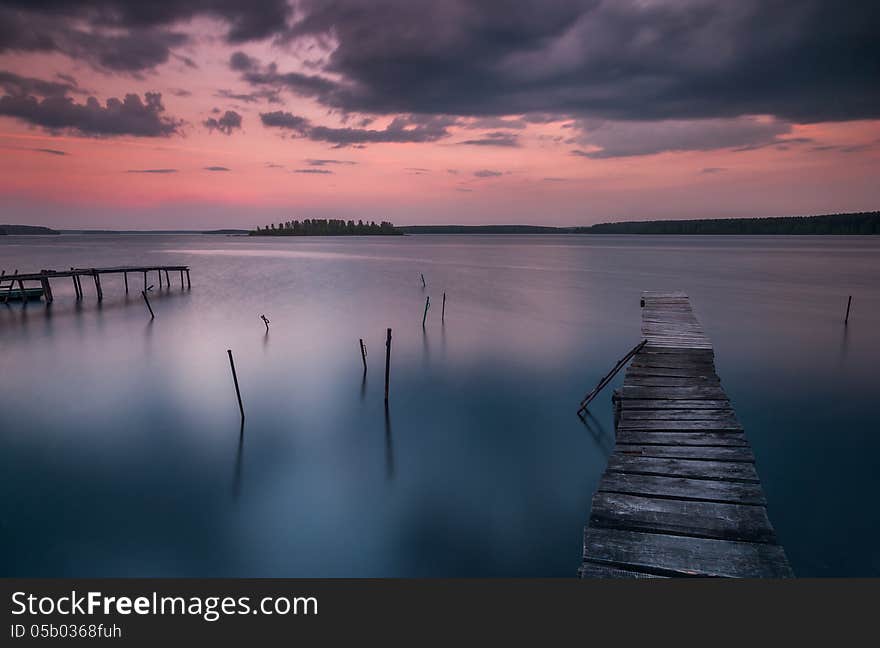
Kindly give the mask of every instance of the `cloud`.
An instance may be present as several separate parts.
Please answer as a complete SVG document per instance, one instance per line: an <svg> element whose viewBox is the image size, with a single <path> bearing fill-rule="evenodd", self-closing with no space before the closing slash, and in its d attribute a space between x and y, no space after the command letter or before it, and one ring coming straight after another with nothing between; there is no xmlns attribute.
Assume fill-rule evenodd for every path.
<svg viewBox="0 0 880 648"><path fill-rule="evenodd" d="M245 93L237 93L231 90L225 89L220 89L215 94L215 96L227 99L238 101L245 103L254 103L260 101L265 101L269 103L282 103L279 91L275 90L261 90Z"/></svg>
<svg viewBox="0 0 880 648"><path fill-rule="evenodd" d="M72 77L61 77L63 82L47 81L31 77L26 77L7 71L0 71L0 88L9 95L35 95L43 97L59 97L78 90L76 82Z"/></svg>
<svg viewBox="0 0 880 648"><path fill-rule="evenodd" d="M733 119L669 120L655 121L625 121L585 122L573 124L572 128L578 133L570 142L592 147L590 150L574 149L571 154L594 159L648 155L672 151L703 151L726 148L742 150L783 143L789 140L780 137L791 131L792 127L790 123L774 119L751 117L742 117Z"/></svg>
<svg viewBox="0 0 880 648"><path fill-rule="evenodd" d="M178 97L188 97L192 95L192 92L188 90L180 88L173 88L168 91L171 95Z"/></svg>
<svg viewBox="0 0 880 648"><path fill-rule="evenodd" d="M503 175L503 173L499 171L485 169L483 170L474 171L473 175L476 177L483 178L495 177Z"/></svg>
<svg viewBox="0 0 880 648"><path fill-rule="evenodd" d="M171 49L189 42L188 36L169 29L198 17L216 18L227 25L226 41L232 44L266 38L282 30L292 14L292 6L285 0L199 0L195 2L163 1L146 4L140 0L97 0L28 2L24 0L1 0L0 5L0 51L31 51L58 52L110 70L136 72L153 68L169 60ZM177 55L187 66L193 62L186 57Z"/></svg>
<svg viewBox="0 0 880 648"><path fill-rule="evenodd" d="M354 161L331 159L306 159L305 161L308 165L320 167L330 165L354 165L358 163Z"/></svg>
<svg viewBox="0 0 880 648"><path fill-rule="evenodd" d="M137 169L127 170L126 173L143 174L171 174L179 172L177 169L167 168L159 168L157 169Z"/></svg>
<svg viewBox="0 0 880 648"><path fill-rule="evenodd" d="M464 145L492 146L507 147L519 147L518 135L512 133L496 132L486 134L483 138L466 140L458 143Z"/></svg>
<svg viewBox="0 0 880 648"><path fill-rule="evenodd" d="M723 167L704 167L700 172L700 174L716 174L721 173L726 171L727 169Z"/></svg>
<svg viewBox="0 0 880 648"><path fill-rule="evenodd" d="M10 94L0 97L0 115L13 117L33 125L42 127L51 132L70 130L93 136L106 136L129 135L148 137L170 136L179 132L182 121L163 115L164 107L161 101L161 94L146 92L143 101L138 94L127 94L123 100L110 97L103 106L95 97L88 97L85 103L76 103L71 97L50 95L42 99L26 94Z"/></svg>
<svg viewBox="0 0 880 648"><path fill-rule="evenodd" d="M202 122L209 132L218 131L226 135L231 135L234 130L241 129L242 121L241 115L234 111L228 110L219 118L209 118Z"/></svg>
<svg viewBox="0 0 880 648"><path fill-rule="evenodd" d="M762 113L798 123L878 117L880 113L880 84L876 83L880 53L880 16L874 0L853 0L843 9L833 0L811 0L807 2L639 0L519 0L515 2L451 0L429 3L393 0L365 3L360 0L302 0L297 6L297 18L282 39L307 44L328 42L321 78L329 85L310 92L323 104L343 111L379 114L428 113L487 116L547 114L639 121L737 117ZM304 87L292 77L291 89L303 93Z"/></svg>
<svg viewBox="0 0 880 648"><path fill-rule="evenodd" d="M208 167L204 167L204 170L215 172L229 172L230 170L229 168L222 166L206 166Z"/></svg>
<svg viewBox="0 0 880 648"><path fill-rule="evenodd" d="M56 149L42 148L34 148L33 151L58 156L65 156L70 155L66 152L61 150Z"/></svg>
<svg viewBox="0 0 880 648"><path fill-rule="evenodd" d="M264 126L284 129L311 140L332 143L337 148L362 145L368 143L420 143L437 141L449 135L448 127L455 123L455 119L445 116L421 116L411 115L395 117L383 130L345 127L337 128L313 125L306 117L294 115L288 112L277 111L260 114Z"/></svg>
<svg viewBox="0 0 880 648"><path fill-rule="evenodd" d="M307 168L305 169L297 169L293 171L294 173L307 174L317 174L324 175L333 174L334 172L327 169Z"/></svg>

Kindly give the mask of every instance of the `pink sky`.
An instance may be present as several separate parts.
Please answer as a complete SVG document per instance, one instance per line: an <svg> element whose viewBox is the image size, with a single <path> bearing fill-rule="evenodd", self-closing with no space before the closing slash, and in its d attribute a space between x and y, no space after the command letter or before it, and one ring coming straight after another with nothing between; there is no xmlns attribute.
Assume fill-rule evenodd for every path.
<svg viewBox="0 0 880 648"><path fill-rule="evenodd" d="M270 69L346 81L326 64L339 44L325 43L317 56L314 47L273 39L227 44L222 20L195 18L174 25L189 36L166 62L136 72L111 70L69 52L0 50L0 70L22 78L50 81L73 77L79 89L67 94L78 105L92 95L101 103L130 94L160 93L165 116L180 122L174 133L162 136L89 134L76 127L53 129L21 117L0 114L0 221L70 228L177 229L254 226L272 221L320 217L390 220L396 224L509 223L572 225L618 220L795 215L874 210L880 205L880 120L864 117L815 121L757 112L718 116L618 118L555 110L543 120L528 119L533 110L491 115L438 111L449 119L442 136L424 142L376 142L340 147L301 132L265 126L260 114L278 111L304 117L315 127L383 129L403 112L342 111L321 97L274 85L280 103L248 102L217 96L221 89L240 95L260 89L230 66L230 56L239 50L259 62L261 72ZM241 116L241 126L226 133L206 127L206 120L220 117L228 110ZM552 53L532 65L554 65Z"/></svg>

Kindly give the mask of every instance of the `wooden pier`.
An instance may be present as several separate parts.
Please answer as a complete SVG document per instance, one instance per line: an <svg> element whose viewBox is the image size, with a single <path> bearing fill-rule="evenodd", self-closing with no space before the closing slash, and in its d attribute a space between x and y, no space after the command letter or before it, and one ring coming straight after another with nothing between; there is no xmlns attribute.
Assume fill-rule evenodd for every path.
<svg viewBox="0 0 880 648"><path fill-rule="evenodd" d="M101 280L102 275L122 274L124 278L125 292L129 292L129 275L143 275L143 290L147 290L149 273L157 273L159 288L163 285L163 272L165 277L165 285L170 288L171 284L169 272L179 273L181 290L186 285L187 289L191 288L190 271L189 266L173 265L161 265L159 266L126 266L95 268L71 268L67 270L42 270L37 273L19 274L17 270L11 274L6 274L4 270L0 276L0 302L5 303L13 300L27 302L32 299L37 300L44 296L48 304L54 301L51 284L52 280L67 278L72 280L75 294L78 301L84 297L82 282L83 276L93 281L98 302L103 301L103 291ZM39 281L39 287L25 286Z"/></svg>
<svg viewBox="0 0 880 648"><path fill-rule="evenodd" d="M647 578L677 576L730 577L790 577L794 575L767 515L765 497L756 471L754 455L715 370L713 347L692 311L688 297L682 293L645 292L642 297L642 330L646 343L633 357L620 390L615 393L616 419L616 444L592 502L592 513L585 531L583 563L578 573L585 578Z"/></svg>

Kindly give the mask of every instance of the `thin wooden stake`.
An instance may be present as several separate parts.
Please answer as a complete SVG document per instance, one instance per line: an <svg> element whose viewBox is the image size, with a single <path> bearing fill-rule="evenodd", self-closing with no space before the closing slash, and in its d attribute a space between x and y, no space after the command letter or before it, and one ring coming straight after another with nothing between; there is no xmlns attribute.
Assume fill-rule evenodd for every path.
<svg viewBox="0 0 880 648"><path fill-rule="evenodd" d="M430 306L430 296L426 296L426 302L423 317L422 327L424 328L425 326L426 318L428 310Z"/></svg>
<svg viewBox="0 0 880 648"><path fill-rule="evenodd" d="M424 289L426 286L426 282L423 274L421 272L420 274L422 283Z"/></svg>
<svg viewBox="0 0 880 648"><path fill-rule="evenodd" d="M268 334L269 330L269 323L270 323L266 316L263 314L261 314L260 317L263 320L266 327L266 331Z"/></svg>
<svg viewBox="0 0 880 648"><path fill-rule="evenodd" d="M392 328L387 328L386 349L386 356L385 379L385 386L384 399L387 404L389 397L390 364L390 362L392 335Z"/></svg>
<svg viewBox="0 0 880 648"><path fill-rule="evenodd" d="M364 369L365 374L367 370L367 363L366 359L367 355L366 348L363 339L359 339Z"/></svg>
<svg viewBox="0 0 880 648"><path fill-rule="evenodd" d="M847 325L852 301L852 297L851 294L848 298L848 300L845 319L845 325Z"/></svg>
<svg viewBox="0 0 880 648"><path fill-rule="evenodd" d="M153 310L151 307L151 305L147 296L147 291L143 289L142 294L143 298L149 311L151 315L151 319L154 319L155 317Z"/></svg>
<svg viewBox="0 0 880 648"><path fill-rule="evenodd" d="M446 297L446 293L444 291L443 295L442 302L441 319L441 322L445 322L445 311Z"/></svg>
<svg viewBox="0 0 880 648"><path fill-rule="evenodd" d="M125 289L126 295L129 292L127 272L123 272L124 276Z"/></svg>
<svg viewBox="0 0 880 648"><path fill-rule="evenodd" d="M191 289L190 272L188 268L186 271L187 287L187 289Z"/></svg>
<svg viewBox="0 0 880 648"><path fill-rule="evenodd" d="M237 397L242 421L243 422L245 417L239 385L235 368L234 364L233 355L231 350L227 350L234 382Z"/></svg>

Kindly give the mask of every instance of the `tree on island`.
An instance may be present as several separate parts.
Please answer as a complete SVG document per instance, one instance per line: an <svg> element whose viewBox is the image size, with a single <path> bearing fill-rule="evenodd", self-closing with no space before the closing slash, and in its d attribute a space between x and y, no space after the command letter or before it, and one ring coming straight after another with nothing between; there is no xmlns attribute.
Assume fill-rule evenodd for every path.
<svg viewBox="0 0 880 648"><path fill-rule="evenodd" d="M256 230L250 231L248 235L267 236L329 236L352 235L400 235L404 233L395 227L391 222L383 221L378 224L374 221L366 223L359 219L356 224L353 220L329 219L306 219L302 221L296 220L277 223L271 223L262 228L258 225Z"/></svg>

